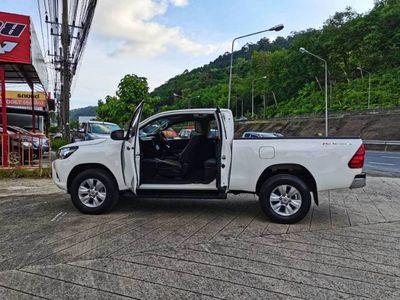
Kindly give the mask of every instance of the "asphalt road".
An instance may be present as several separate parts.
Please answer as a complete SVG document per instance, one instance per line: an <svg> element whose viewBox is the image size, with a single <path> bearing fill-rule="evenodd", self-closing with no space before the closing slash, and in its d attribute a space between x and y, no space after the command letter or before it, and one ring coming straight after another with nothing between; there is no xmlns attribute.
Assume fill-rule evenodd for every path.
<svg viewBox="0 0 400 300"><path fill-rule="evenodd" d="M365 163L364 170L367 174L382 176L391 176L400 177L400 152L391 152L371 151L367 151L366 155L366 159Z"/></svg>

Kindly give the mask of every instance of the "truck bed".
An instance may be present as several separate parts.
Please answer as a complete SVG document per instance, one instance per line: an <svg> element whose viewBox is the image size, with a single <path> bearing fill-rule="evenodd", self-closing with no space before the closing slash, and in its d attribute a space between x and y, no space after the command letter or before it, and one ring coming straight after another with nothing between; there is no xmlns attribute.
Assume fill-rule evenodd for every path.
<svg viewBox="0 0 400 300"><path fill-rule="evenodd" d="M235 138L232 145L233 151L230 189L233 190L255 192L258 179L267 168L274 168L274 166L287 165L300 166L308 170L314 178L317 186L318 191L333 189L346 188L350 187L356 175L361 173L363 169L353 169L349 168L348 163L361 145L363 141L359 138L349 137L282 137L278 138L257 138L251 139Z"/></svg>

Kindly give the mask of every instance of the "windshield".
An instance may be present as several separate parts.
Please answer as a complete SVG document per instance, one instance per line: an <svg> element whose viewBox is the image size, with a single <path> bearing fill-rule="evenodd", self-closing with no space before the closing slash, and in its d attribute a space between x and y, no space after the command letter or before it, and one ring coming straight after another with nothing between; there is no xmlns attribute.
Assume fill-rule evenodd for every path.
<svg viewBox="0 0 400 300"><path fill-rule="evenodd" d="M114 124L108 124L94 123L90 123L91 133L100 134L109 134L114 131L117 130L121 129L120 128L118 125Z"/></svg>
<svg viewBox="0 0 400 300"><path fill-rule="evenodd" d="M164 130L168 127L169 121L169 119L160 118L162 119L153 120L155 121L151 122L147 125L140 129L139 134L139 136L143 136L142 137L154 135L158 132Z"/></svg>

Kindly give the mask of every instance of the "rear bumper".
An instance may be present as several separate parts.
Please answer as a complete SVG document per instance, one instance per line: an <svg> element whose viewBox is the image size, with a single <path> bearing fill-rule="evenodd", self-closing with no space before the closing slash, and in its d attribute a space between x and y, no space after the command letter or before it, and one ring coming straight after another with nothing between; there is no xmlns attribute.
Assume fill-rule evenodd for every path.
<svg viewBox="0 0 400 300"><path fill-rule="evenodd" d="M362 173L355 176L351 186L349 187L352 189L358 188L362 188L362 187L366 186L366 174L364 173Z"/></svg>

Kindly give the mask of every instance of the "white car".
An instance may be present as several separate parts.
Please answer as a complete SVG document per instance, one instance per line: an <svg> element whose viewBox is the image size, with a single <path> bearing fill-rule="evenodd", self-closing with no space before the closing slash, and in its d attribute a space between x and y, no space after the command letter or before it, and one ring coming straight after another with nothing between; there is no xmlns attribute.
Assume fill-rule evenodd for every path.
<svg viewBox="0 0 400 300"><path fill-rule="evenodd" d="M83 122L78 130L73 134L72 141L73 142L85 141L90 140L106 138L110 138L110 135L112 131L118 130L122 129L116 124L107 122L97 121L89 121L87 122Z"/></svg>
<svg viewBox="0 0 400 300"><path fill-rule="evenodd" d="M112 132L111 139L98 139L70 144L59 149L58 159L53 162L53 180L58 187L69 192L73 203L81 212L95 214L108 211L117 203L120 192L130 190L136 197L191 198L226 198L228 194L250 193L258 196L262 209L268 217L277 222L292 223L301 220L309 211L312 199L318 205L318 191L336 189L364 187L366 183L366 177L362 170L364 161L365 149L360 138L322 138L234 139L234 127L232 111L225 109L193 109L163 112L155 115L140 123L143 103L135 111L126 134L121 130ZM195 132L189 139L168 139L162 132L165 127L178 131L189 123L194 125ZM157 125L158 129L150 134L140 134ZM218 134L208 134L216 129Z"/></svg>

